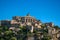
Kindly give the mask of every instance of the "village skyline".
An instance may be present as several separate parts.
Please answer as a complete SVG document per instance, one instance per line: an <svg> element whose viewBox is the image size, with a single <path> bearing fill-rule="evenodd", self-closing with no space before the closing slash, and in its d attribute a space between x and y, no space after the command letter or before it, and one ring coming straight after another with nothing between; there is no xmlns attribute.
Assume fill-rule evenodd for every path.
<svg viewBox="0 0 60 40"><path fill-rule="evenodd" d="M12 18L12 16L25 16L29 11L30 13L30 15L35 17L45 23L46 22L52 22L57 25L60 26L60 0L0 0L0 20L4 20L7 19L11 20Z"/></svg>

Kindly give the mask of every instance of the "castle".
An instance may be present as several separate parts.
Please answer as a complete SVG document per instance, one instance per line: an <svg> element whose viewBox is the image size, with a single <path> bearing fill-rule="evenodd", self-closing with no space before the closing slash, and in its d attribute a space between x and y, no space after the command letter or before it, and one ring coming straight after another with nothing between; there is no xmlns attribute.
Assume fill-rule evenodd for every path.
<svg viewBox="0 0 60 40"><path fill-rule="evenodd" d="M44 36L40 34L43 32L41 31L40 30L41 30L43 26L46 26L42 29L46 30L44 29L48 29L48 34L53 38L50 40L54 39L52 40L55 40L56 37L56 40L60 37L60 30L56 30L54 27L54 24L52 22L48 23L43 23L39 20L38 20L35 18L31 16L30 16L29 12L26 16L14 16L13 15L12 20L1 20L0 22L0 26L4 26L2 27L6 26L9 27L9 30L13 30L18 31L20 30L19 27L23 27L26 26L27 28L28 29L33 33L34 30L39 30L39 34L38 32L38 34L41 36L38 37L40 37Z"/></svg>

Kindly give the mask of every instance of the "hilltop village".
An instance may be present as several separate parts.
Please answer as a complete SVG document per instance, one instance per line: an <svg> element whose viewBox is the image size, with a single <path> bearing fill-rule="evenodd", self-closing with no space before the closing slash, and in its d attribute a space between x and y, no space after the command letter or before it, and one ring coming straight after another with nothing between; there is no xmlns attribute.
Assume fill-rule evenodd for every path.
<svg viewBox="0 0 60 40"><path fill-rule="evenodd" d="M54 25L55 24L51 22L45 23L43 23L39 20L38 20L35 18L31 16L30 16L29 12L26 16L14 16L13 15L12 20L1 20L0 23L0 31L1 29L0 34L0 40L60 40L60 28L59 27ZM2 32L2 30L3 30L3 31Z"/></svg>

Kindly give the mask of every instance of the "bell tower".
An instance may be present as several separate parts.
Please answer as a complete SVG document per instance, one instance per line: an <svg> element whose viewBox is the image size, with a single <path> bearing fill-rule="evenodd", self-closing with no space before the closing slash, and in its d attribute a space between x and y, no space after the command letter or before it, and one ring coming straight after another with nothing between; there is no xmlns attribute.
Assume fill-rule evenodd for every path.
<svg viewBox="0 0 60 40"><path fill-rule="evenodd" d="M28 12L26 16L30 16L30 12L29 14Z"/></svg>

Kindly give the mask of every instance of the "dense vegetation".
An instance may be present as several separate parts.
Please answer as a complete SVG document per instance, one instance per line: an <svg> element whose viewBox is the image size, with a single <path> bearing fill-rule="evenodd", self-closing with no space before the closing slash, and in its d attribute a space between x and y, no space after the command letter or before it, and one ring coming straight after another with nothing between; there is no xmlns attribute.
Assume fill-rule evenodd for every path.
<svg viewBox="0 0 60 40"><path fill-rule="evenodd" d="M12 31L12 30L9 30L9 28L6 26L5 27L0 26L0 40L26 40L28 36L32 36L33 34L35 34L35 36L37 36L38 31L37 30L34 30L34 32L32 33L28 29L26 29L26 26L25 27L20 27L20 30L19 31ZM48 36L48 30L47 29L44 30L45 29L41 30L43 33L42 34L43 34L43 38L41 40L50 40L51 38L50 36ZM59 29L59 27L58 26L55 26L56 29ZM39 40L39 39L36 39ZM36 37L36 38L38 38Z"/></svg>

